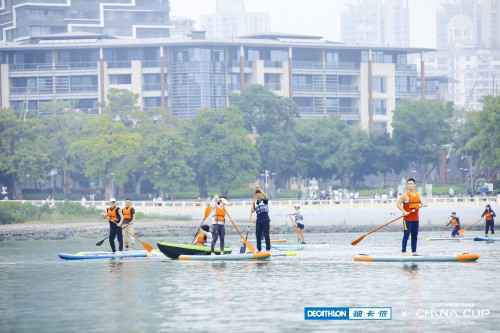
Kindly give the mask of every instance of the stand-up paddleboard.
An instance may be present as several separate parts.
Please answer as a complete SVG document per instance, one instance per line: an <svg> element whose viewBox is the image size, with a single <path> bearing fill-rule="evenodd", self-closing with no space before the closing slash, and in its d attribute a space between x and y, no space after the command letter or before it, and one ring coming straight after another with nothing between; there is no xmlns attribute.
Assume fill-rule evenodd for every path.
<svg viewBox="0 0 500 333"><path fill-rule="evenodd" d="M157 245L159 249L163 254L172 259L177 259L181 255L210 255L211 251L211 248L207 246L202 246L191 244L182 244L162 242L158 242ZM224 249L224 254L229 254L232 252L232 248L226 247ZM216 246L215 251L216 254L220 254L220 248Z"/></svg>
<svg viewBox="0 0 500 333"><path fill-rule="evenodd" d="M88 260L109 259L132 258L142 258L157 257L161 257L161 253L159 251L155 250L150 253L144 250L134 250L130 251L114 252L96 251L85 251L72 254L64 253L58 253L59 258L66 260Z"/></svg>
<svg viewBox="0 0 500 333"><path fill-rule="evenodd" d="M292 257L297 256L297 252L293 251L278 251L276 252L272 252L272 257Z"/></svg>
<svg viewBox="0 0 500 333"><path fill-rule="evenodd" d="M457 255L449 256L419 256L410 256L412 255L404 256L373 256L365 254L360 254L353 257L353 261L366 262L473 262L479 259L480 256L478 254L470 253L462 253Z"/></svg>
<svg viewBox="0 0 500 333"><path fill-rule="evenodd" d="M177 258L180 260L189 261L237 261L260 260L267 260L271 258L272 254L269 252L259 252L255 254L250 253L244 254L236 254L214 255L181 255Z"/></svg>
<svg viewBox="0 0 500 333"><path fill-rule="evenodd" d="M430 241L453 241L470 240L474 240L474 237L430 237L426 239Z"/></svg>
<svg viewBox="0 0 500 333"><path fill-rule="evenodd" d="M299 251L304 249L304 245L302 244L271 244L271 249L279 250L284 251Z"/></svg>
<svg viewBox="0 0 500 333"><path fill-rule="evenodd" d="M473 240L476 241L480 241L491 242L500 241L500 238L492 237L484 237L478 236L480 237L474 237Z"/></svg>

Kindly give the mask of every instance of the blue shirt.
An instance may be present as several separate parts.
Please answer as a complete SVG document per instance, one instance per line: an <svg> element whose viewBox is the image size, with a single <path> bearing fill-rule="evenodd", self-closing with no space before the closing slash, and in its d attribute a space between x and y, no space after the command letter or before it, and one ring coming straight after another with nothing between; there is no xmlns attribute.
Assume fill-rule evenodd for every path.
<svg viewBox="0 0 500 333"><path fill-rule="evenodd" d="M257 217L257 222L263 222L270 221L269 212L268 199L260 199L255 202L254 207Z"/></svg>

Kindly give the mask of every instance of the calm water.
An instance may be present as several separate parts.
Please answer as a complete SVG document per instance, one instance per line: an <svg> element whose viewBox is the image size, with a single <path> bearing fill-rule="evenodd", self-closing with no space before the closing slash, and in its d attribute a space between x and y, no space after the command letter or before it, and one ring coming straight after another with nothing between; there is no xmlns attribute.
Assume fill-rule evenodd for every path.
<svg viewBox="0 0 500 333"><path fill-rule="evenodd" d="M443 332L465 332L473 329L477 332L498 332L500 321L500 300L497 287L500 276L500 242L489 244L468 241L458 242L431 242L424 239L432 234L421 233L420 254L450 254L463 251L478 252L483 256L479 262L471 264L445 263L430 263L414 265L386 263L368 264L351 262L352 255L358 253L398 254L400 240L400 233L380 233L353 247L348 244L357 235L349 234L307 235L309 243L328 242L330 247L302 251L298 257L278 258L263 263L241 262L214 263L206 262L180 262L166 259L71 262L65 262L57 258L57 253L96 249L94 239L77 239L57 241L0 241L0 332L213 332L259 332L350 331ZM347 322L324 321L318 322L303 321L304 306L391 306L393 310L393 321ZM473 310L474 318L432 318L429 311L438 308L455 309L461 313L465 310ZM233 248L238 244L236 238L230 238Z"/></svg>

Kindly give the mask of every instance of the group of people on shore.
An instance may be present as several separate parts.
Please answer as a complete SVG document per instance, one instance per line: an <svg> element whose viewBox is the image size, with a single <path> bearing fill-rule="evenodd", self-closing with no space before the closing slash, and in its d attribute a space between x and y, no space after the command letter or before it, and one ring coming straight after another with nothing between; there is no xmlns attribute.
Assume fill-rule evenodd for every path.
<svg viewBox="0 0 500 333"><path fill-rule="evenodd" d="M201 225L194 238L193 243L197 245L210 245L212 254L216 253L215 246L219 242L220 253L224 253L225 237L225 225L227 221L234 222L227 209L228 203L227 198L220 196L215 196L211 202L207 203ZM406 253L407 245L410 239L412 255L417 255L417 247L419 228L419 211L424 205L418 192L415 178L409 178L406 183L406 192L398 198L397 207L402 213L403 225L402 253ZM135 218L135 211L130 200L125 200L125 207L121 210L116 204L116 199L112 198L103 218L108 220L110 228L109 240L112 251L116 252L115 239L118 238L119 251L123 251L123 244L127 251L136 238L133 226L133 222ZM253 194L250 216L251 221L254 213L256 215L255 228L257 251L262 251L262 240L265 240L265 250L270 251L271 247L270 230L269 199L266 193L257 185ZM305 245L304 234L304 218L300 211L300 205L294 205L294 212L288 215L291 221L299 242ZM485 235L494 234L494 219L496 215L488 203L480 218L485 220ZM447 225L452 225L451 237L463 236L463 230L456 212L452 212Z"/></svg>

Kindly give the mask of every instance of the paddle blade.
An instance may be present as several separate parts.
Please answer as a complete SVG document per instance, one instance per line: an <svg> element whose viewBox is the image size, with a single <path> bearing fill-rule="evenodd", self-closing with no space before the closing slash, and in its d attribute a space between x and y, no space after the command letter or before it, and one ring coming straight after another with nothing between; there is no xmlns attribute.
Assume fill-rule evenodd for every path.
<svg viewBox="0 0 500 333"><path fill-rule="evenodd" d="M102 240L96 243L96 246L100 246L104 243L105 239Z"/></svg>
<svg viewBox="0 0 500 333"><path fill-rule="evenodd" d="M245 244L247 248L248 246L249 251L253 253L254 255L256 252L256 250L252 243L248 242L250 241L244 240L244 244Z"/></svg>
<svg viewBox="0 0 500 333"><path fill-rule="evenodd" d="M151 252L154 248L153 247L150 243L145 242L142 244L144 248L147 252Z"/></svg>
<svg viewBox="0 0 500 333"><path fill-rule="evenodd" d="M364 235L352 241L351 244L353 246L355 246L363 240L366 236Z"/></svg>

